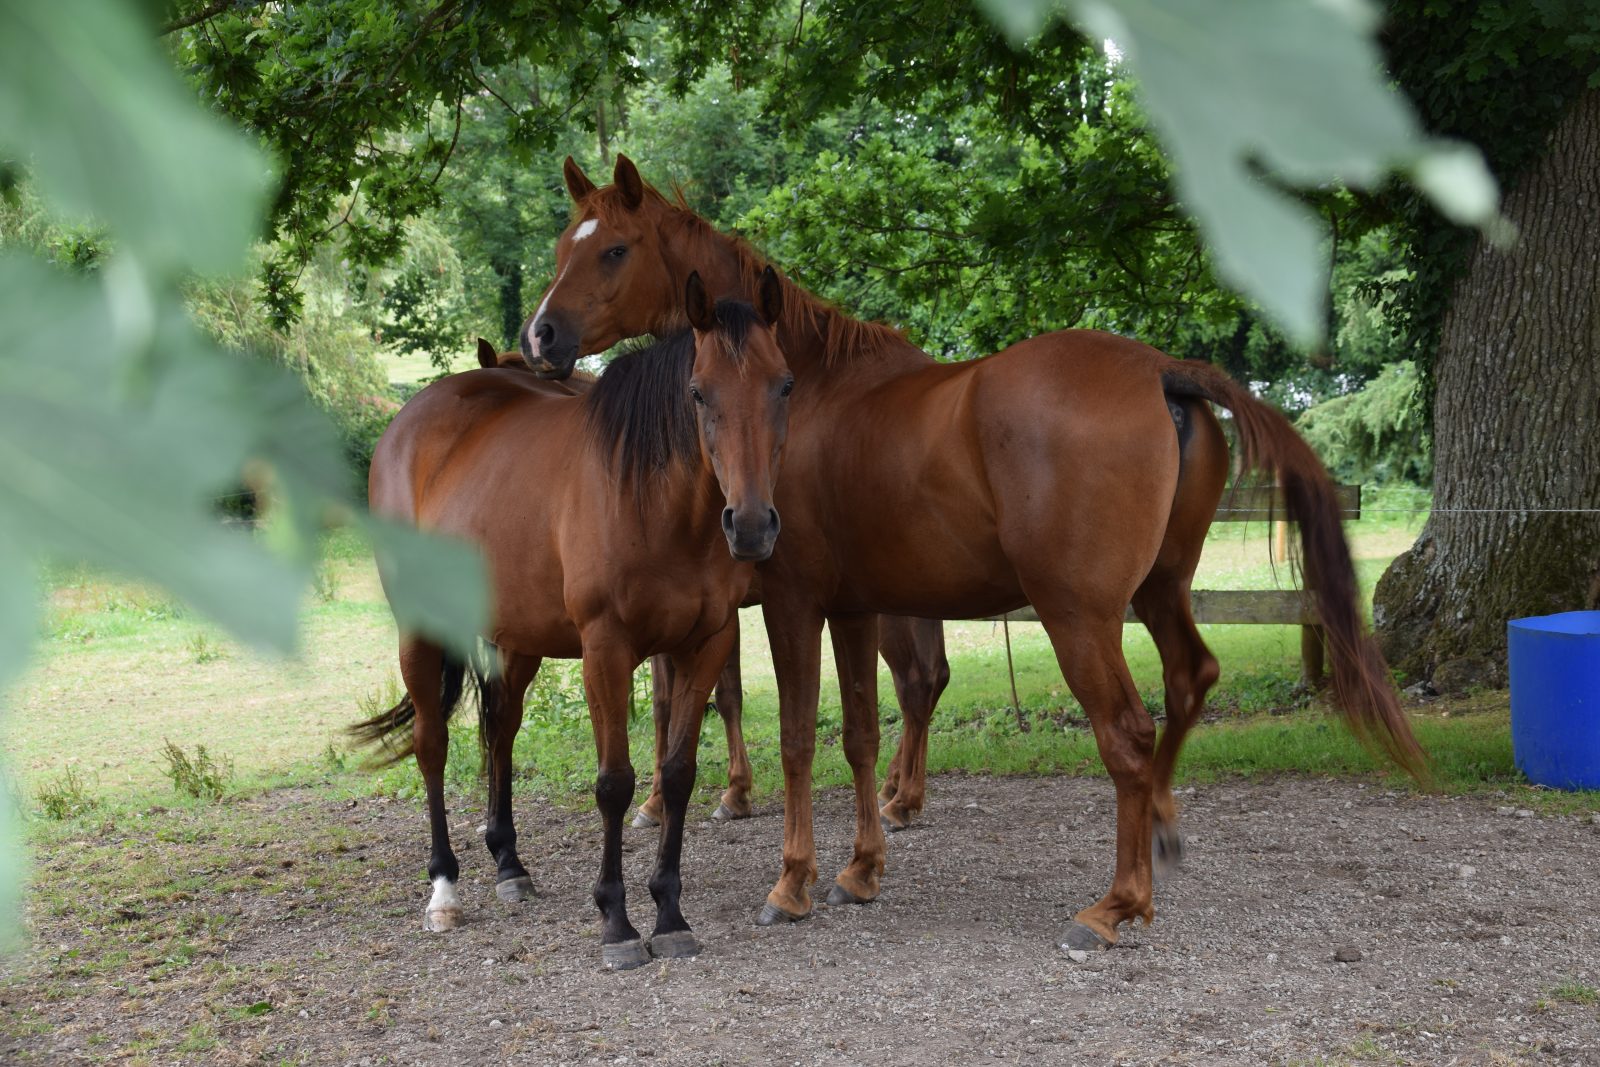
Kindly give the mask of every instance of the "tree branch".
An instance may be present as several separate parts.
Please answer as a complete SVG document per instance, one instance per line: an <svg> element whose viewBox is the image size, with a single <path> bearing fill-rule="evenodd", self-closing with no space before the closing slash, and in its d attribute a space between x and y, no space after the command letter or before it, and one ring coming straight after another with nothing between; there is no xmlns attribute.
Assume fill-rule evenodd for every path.
<svg viewBox="0 0 1600 1067"><path fill-rule="evenodd" d="M159 36L165 36L177 31L191 27L223 13L236 4L236 0L216 0L193 14L172 20L160 29Z"/></svg>

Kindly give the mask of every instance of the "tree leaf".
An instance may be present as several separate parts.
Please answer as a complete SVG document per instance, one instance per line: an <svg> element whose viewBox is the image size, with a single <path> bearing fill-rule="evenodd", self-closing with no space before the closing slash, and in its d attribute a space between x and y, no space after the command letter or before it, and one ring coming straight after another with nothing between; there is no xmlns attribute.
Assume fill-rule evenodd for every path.
<svg viewBox="0 0 1600 1067"><path fill-rule="evenodd" d="M467 659L475 654L479 636L485 633L489 615L487 570L479 550L466 542L435 535L371 515L363 515L359 523L372 543L383 585L400 629L424 634Z"/></svg>
<svg viewBox="0 0 1600 1067"><path fill-rule="evenodd" d="M1377 14L1365 0L1290 4L1272 0L980 0L996 21L1019 41L1062 9L1088 34L1113 42L1137 80L1141 99L1173 160L1174 183L1212 250L1219 273L1258 302L1301 345L1320 341L1325 326L1326 266L1311 213L1262 180L1262 172L1302 188L1333 182L1370 189L1394 169L1417 172L1420 187L1452 218L1490 227L1497 220L1495 186L1475 148L1425 138L1407 102L1387 84L1372 36Z"/></svg>
<svg viewBox="0 0 1600 1067"><path fill-rule="evenodd" d="M111 228L118 241L156 271L176 267L207 271L234 268L260 230L269 170L264 158L241 136L195 106L156 47L153 28L138 17L138 6L114 0L75 0L71 3L0 3L0 148L31 160L39 190L66 213L89 216Z"/></svg>
<svg viewBox="0 0 1600 1067"><path fill-rule="evenodd" d="M245 532L223 530L211 505L215 495L233 483L262 440L274 432L269 416L250 407L250 388L268 380L263 370L208 346L173 307L156 325L154 355L118 361L107 290L94 279L66 277L29 259L0 258L0 314L10 329L0 337L0 522L15 540L35 552L88 561L160 583L249 643L285 651L293 647L299 594L310 570L274 556Z"/></svg>

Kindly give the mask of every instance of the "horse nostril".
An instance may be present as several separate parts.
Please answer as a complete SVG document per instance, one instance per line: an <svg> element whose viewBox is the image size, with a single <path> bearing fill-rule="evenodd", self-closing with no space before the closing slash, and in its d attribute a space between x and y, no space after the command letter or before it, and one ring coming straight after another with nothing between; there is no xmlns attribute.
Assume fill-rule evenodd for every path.
<svg viewBox="0 0 1600 1067"><path fill-rule="evenodd" d="M721 522L723 530L726 536L732 537L734 533L734 510L730 507L726 507L723 512L721 518Z"/></svg>
<svg viewBox="0 0 1600 1067"><path fill-rule="evenodd" d="M769 508L769 530L772 536L776 536L781 528L781 524L779 515L775 508Z"/></svg>
<svg viewBox="0 0 1600 1067"><path fill-rule="evenodd" d="M541 347L547 347L553 344L555 340L555 331L552 324L546 322L535 325L535 333L540 343Z"/></svg>

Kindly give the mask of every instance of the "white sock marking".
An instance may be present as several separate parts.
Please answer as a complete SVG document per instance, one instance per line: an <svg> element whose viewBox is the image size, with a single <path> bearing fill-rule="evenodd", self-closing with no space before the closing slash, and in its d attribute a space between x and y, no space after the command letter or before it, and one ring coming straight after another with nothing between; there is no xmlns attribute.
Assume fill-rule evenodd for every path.
<svg viewBox="0 0 1600 1067"><path fill-rule="evenodd" d="M433 880L433 893L427 909L430 913L439 911L454 910L459 910L459 901L457 897L454 884L443 875Z"/></svg>

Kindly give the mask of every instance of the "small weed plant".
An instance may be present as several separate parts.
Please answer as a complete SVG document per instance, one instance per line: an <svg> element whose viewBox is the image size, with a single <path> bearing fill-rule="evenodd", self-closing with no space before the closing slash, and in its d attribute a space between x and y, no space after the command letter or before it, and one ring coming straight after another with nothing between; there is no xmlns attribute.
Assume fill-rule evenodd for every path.
<svg viewBox="0 0 1600 1067"><path fill-rule="evenodd" d="M329 560L321 560L315 569L313 575L313 593L318 603L329 604L338 600L342 582L340 575Z"/></svg>
<svg viewBox="0 0 1600 1067"><path fill-rule="evenodd" d="M200 799L221 800L234 770L232 761L226 757L214 760L203 744L196 745L193 757L168 739L164 739L163 757L167 764L166 773L178 792Z"/></svg>
<svg viewBox="0 0 1600 1067"><path fill-rule="evenodd" d="M196 632L190 636L186 644L193 662L200 664L212 662L223 657L224 651L220 644L209 635L203 632Z"/></svg>
<svg viewBox="0 0 1600 1067"><path fill-rule="evenodd" d="M87 813L99 807L100 801L88 792L85 782L75 767L68 767L59 778L40 787L36 794L39 811L48 819L62 821Z"/></svg>

